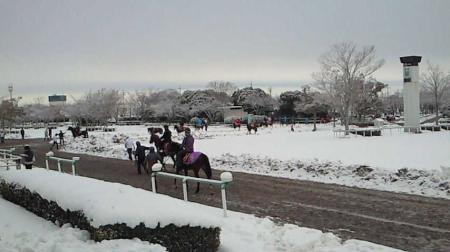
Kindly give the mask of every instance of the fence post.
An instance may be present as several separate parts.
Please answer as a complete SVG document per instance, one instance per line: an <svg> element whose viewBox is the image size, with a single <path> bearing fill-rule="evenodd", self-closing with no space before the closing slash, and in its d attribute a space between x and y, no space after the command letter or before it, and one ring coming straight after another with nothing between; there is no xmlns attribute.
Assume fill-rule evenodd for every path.
<svg viewBox="0 0 450 252"><path fill-rule="evenodd" d="M72 173L75 177L76 173L76 168L75 166L76 162L81 158L77 157L73 157L72 160Z"/></svg>
<svg viewBox="0 0 450 252"><path fill-rule="evenodd" d="M161 171L162 169L162 165L158 163L156 163L150 168L151 170L151 184L152 192L156 194L156 177L157 173Z"/></svg>
<svg viewBox="0 0 450 252"><path fill-rule="evenodd" d="M152 192L156 194L157 193L156 190L156 183L155 179L156 175L156 172L152 172L151 177L151 184Z"/></svg>
<svg viewBox="0 0 450 252"><path fill-rule="evenodd" d="M226 194L226 190L225 192L226 187L233 179L232 173L228 172L224 172L220 174L220 179L222 182L221 186L222 204L224 217L227 217L227 209Z"/></svg>
<svg viewBox="0 0 450 252"><path fill-rule="evenodd" d="M62 172L61 168L61 164L60 160L57 160L58 171L61 172Z"/></svg>
<svg viewBox="0 0 450 252"><path fill-rule="evenodd" d="M6 169L9 170L9 159L6 159Z"/></svg>
<svg viewBox="0 0 450 252"><path fill-rule="evenodd" d="M55 154L51 151L50 151L45 154L46 158L46 169L49 170L49 161L50 157L51 157Z"/></svg>
<svg viewBox="0 0 450 252"><path fill-rule="evenodd" d="M188 201L187 188L187 179L185 178L184 177L182 181L183 185L183 191L184 201Z"/></svg>
<svg viewBox="0 0 450 252"><path fill-rule="evenodd" d="M226 193L225 189L226 185L224 182L222 185L221 183L221 189L222 201L223 213L224 217L227 217L227 206L226 197Z"/></svg>
<svg viewBox="0 0 450 252"><path fill-rule="evenodd" d="M16 170L20 170L21 168L20 159L15 160L16 162Z"/></svg>

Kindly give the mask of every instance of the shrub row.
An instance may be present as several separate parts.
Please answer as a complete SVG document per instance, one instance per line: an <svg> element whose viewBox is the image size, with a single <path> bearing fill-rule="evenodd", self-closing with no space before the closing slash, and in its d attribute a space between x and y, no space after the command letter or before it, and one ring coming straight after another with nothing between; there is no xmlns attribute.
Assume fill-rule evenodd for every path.
<svg viewBox="0 0 450 252"><path fill-rule="evenodd" d="M90 224L90 220L84 215L83 211L76 211L64 210L55 201L50 201L40 196L37 192L32 192L26 188L19 185L0 180L0 193L4 199L21 206L39 216L60 226L66 223L70 223L74 227L80 228L89 232L93 240L98 241L114 239L126 239L137 238L152 243L156 243L166 247L168 251L180 252L191 251L207 252L212 251L217 251L220 244L220 227L208 228L196 226L194 227L188 225L182 226L177 226L172 224L162 227L148 228L142 223L133 228L129 227L125 223L105 225L98 227L94 227Z"/></svg>

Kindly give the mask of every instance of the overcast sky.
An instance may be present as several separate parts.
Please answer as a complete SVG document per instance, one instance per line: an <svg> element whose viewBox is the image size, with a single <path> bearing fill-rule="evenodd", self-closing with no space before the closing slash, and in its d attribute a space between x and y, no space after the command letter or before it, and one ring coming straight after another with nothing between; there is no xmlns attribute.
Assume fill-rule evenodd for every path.
<svg viewBox="0 0 450 252"><path fill-rule="evenodd" d="M401 84L402 74L399 57L407 55L423 55L422 70L428 59L450 71L450 1L375 0L371 1L350 0L310 1L266 1L262 0L248 1L215 0L157 1L143 0L125 1L107 0L103 1L83 0L70 1L0 0L0 96L7 95L7 84L13 83L16 95L24 96L82 92L106 87L130 90L150 88L179 87L188 88L205 86L208 81L215 80L233 81L243 85L250 82L263 86L286 87L311 82L311 73L319 70L317 59L333 44L349 40L360 45L376 45L378 58L384 58L387 64L374 75L378 80L396 85Z"/></svg>

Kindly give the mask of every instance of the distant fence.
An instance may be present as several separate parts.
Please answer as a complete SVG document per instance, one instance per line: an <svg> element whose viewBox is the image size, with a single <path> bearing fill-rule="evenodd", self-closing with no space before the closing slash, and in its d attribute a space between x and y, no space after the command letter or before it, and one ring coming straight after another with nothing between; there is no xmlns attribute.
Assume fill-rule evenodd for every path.
<svg viewBox="0 0 450 252"><path fill-rule="evenodd" d="M159 176L168 177L182 180L183 186L183 193L184 201L188 201L187 188L187 181L191 181L198 182L205 184L210 184L219 185L221 190L222 203L223 213L224 217L227 217L227 212L226 193L225 189L229 184L232 180L232 174L229 172L225 172L221 174L221 180L216 180L200 178L192 177L176 174L164 172L159 171L161 168L157 168L157 171L153 171L151 175L151 182L152 192L156 194L156 177ZM156 164L154 167L155 168Z"/></svg>

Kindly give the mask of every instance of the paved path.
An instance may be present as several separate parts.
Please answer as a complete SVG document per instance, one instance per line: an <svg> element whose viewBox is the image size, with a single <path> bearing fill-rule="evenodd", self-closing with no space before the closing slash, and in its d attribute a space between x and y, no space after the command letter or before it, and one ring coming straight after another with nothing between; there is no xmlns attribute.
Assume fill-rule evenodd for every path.
<svg viewBox="0 0 450 252"><path fill-rule="evenodd" d="M441 199L348 187L344 186L263 176L234 172L234 180L231 186L227 189L228 209L263 216L271 216L277 221L333 232L344 239L355 238L410 251L450 251L450 200ZM56 151L56 156L63 157L81 156L77 169L78 175L127 184L148 190L150 186L149 175L137 175L136 169L131 161L105 158L87 155L78 155ZM193 189L189 193L189 200L221 208L220 193L218 188L202 185L199 194L195 194ZM182 199L181 185L178 181L178 189L175 189L172 179L159 178L158 183L158 192ZM48 149L48 145L41 140L26 140L37 153L37 166L45 167L44 154ZM221 171L213 171L213 178L218 178ZM9 142L13 145L23 144L23 141ZM70 167L65 167L66 172L70 172ZM57 164L52 164L55 169ZM192 184L191 189L196 185Z"/></svg>

